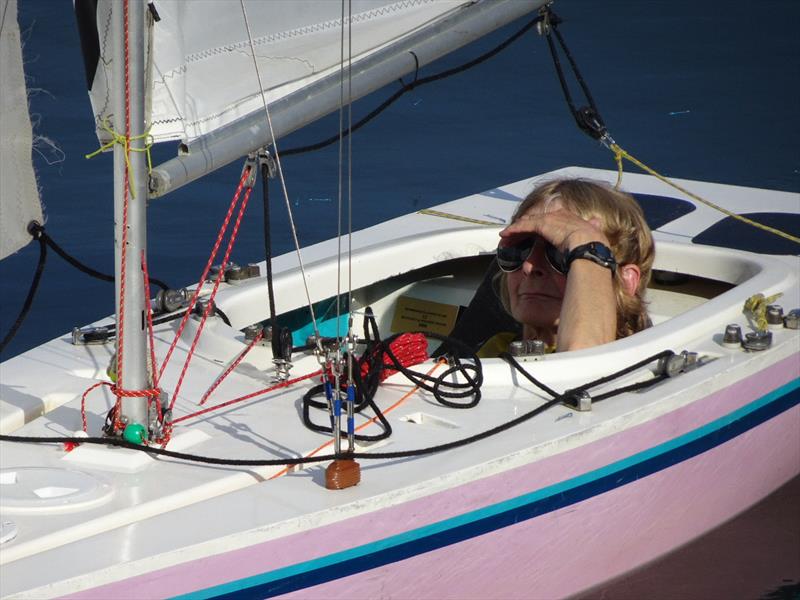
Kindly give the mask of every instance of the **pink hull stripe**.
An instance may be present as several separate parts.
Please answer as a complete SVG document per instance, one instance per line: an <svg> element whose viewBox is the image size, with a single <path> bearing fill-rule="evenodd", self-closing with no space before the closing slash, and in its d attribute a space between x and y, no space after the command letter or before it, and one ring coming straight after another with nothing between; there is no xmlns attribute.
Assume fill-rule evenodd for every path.
<svg viewBox="0 0 800 600"><path fill-rule="evenodd" d="M296 590L378 567L457 543L584 501L663 470L717 447L779 415L800 403L800 378L736 411L689 433L605 467L513 499L375 542L245 579L189 594L184 598L208 598L267 597Z"/></svg>
<svg viewBox="0 0 800 600"><path fill-rule="evenodd" d="M236 584L246 597L268 596L247 585L288 568L300 574L300 565L307 569L317 560L323 561L364 546L389 547L387 540L468 514L531 494L530 490L539 490L587 475L587 471L602 469L641 452L651 451L692 431L692 427L719 419L728 419L747 403L774 394L775 387L798 378L797 357L792 356L752 376L662 416L572 450L396 506L384 508L307 531L147 573L77 593L73 597L127 597L134 588L140 596L161 597L189 593L193 597L209 597L234 592ZM762 486L751 495L725 493L742 505L718 505L722 513L710 526L717 525L772 491L800 470L800 457L797 452L770 455L779 444L758 445L736 456L746 464L770 464L770 476L748 477L746 483ZM590 535L597 523L590 519L558 516L580 510L587 500L575 505L553 510L548 516L525 521L479 538L520 533L509 546L531 560L537 556L536 545L524 532L531 523L543 524L554 519L565 527L576 521L586 527ZM376 575L391 571L404 572L404 565L414 564L417 559L411 558L352 576L338 568L335 577L346 577L312 589L328 591L344 583L371 591L364 596L387 595ZM438 568L425 570L436 574L435 580L420 572L396 581L395 592L416 596L441 588L433 583L447 581L451 574ZM569 545L564 536L577 534L561 532L548 539L546 551L552 561L567 560L575 554L561 552ZM434 551L425 556L448 554L466 562L474 558L470 549L477 543L475 538L459 542L458 551ZM800 428L800 411L797 407L772 421L783 423L785 437ZM647 485L633 484L615 489L614 494L629 494L635 489L646 496L654 491ZM690 507L697 512L711 490L706 490ZM709 528L684 534L683 542ZM461 577L474 582L473 571L462 572ZM464 580L450 591L461 590L466 597ZM744 438L752 440L753 434L737 437L737 445ZM730 485L730 479L715 485ZM628 568L642 563L628 562ZM756 430L766 430L766 423ZM290 592L285 588L275 593Z"/></svg>
<svg viewBox="0 0 800 600"><path fill-rule="evenodd" d="M747 433L677 465L570 506L458 543L457 550L447 547L280 596L292 600L315 598L342 600L382 598L412 598L420 600L460 600L562 598L578 594L654 560L721 524L739 511L741 503L752 505L762 499L765 485L775 489L797 472L800 457L787 462L784 450L775 447L774 440L797 432L800 424L800 406L796 406ZM748 460L755 456L783 461L771 464L770 471L742 481L743 457ZM764 456L764 447L772 447L773 456ZM733 495L731 481L737 481Z"/></svg>

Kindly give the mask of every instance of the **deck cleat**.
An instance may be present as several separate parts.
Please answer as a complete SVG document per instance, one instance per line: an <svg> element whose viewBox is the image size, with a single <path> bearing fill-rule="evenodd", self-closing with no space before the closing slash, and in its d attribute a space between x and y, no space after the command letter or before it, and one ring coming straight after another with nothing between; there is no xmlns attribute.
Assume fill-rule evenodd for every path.
<svg viewBox="0 0 800 600"><path fill-rule="evenodd" d="M592 399L589 393L584 390L567 390L562 401L562 404L576 411L585 412L592 410Z"/></svg>
<svg viewBox="0 0 800 600"><path fill-rule="evenodd" d="M103 344L113 339L114 337L109 329L101 326L102 327L73 328L72 333L72 345L78 345Z"/></svg>
<svg viewBox="0 0 800 600"><path fill-rule="evenodd" d="M661 358L658 363L658 371L671 378L696 368L702 364L696 352L690 352L685 350L678 354L673 354L667 357Z"/></svg>
<svg viewBox="0 0 800 600"><path fill-rule="evenodd" d="M246 342L253 342L261 333L261 338L257 344L264 346L271 342L272 336L272 330L271 326L264 326L260 324L253 324L242 329Z"/></svg>
<svg viewBox="0 0 800 600"><path fill-rule="evenodd" d="M544 356L546 352L546 346L544 342L540 340L519 340L510 342L509 353L513 356Z"/></svg>
<svg viewBox="0 0 800 600"><path fill-rule="evenodd" d="M783 320L783 324L785 328L795 330L800 329L800 309L792 309L788 314L784 316Z"/></svg>
<svg viewBox="0 0 800 600"><path fill-rule="evenodd" d="M160 313L171 313L187 307L189 304L189 296L186 288L178 290L171 289L161 290L157 293L155 300L155 309Z"/></svg>
<svg viewBox="0 0 800 600"><path fill-rule="evenodd" d="M516 357L525 355L525 341L512 341L509 346L509 352L511 355Z"/></svg>
<svg viewBox="0 0 800 600"><path fill-rule="evenodd" d="M528 355L539 356L543 356L546 351L546 347L545 343L541 340L526 340L526 352Z"/></svg>
<svg viewBox="0 0 800 600"><path fill-rule="evenodd" d="M249 263L248 265L244 266L233 264L225 270L225 280L227 283L236 284L251 278L255 278L260 276L260 269L258 264L254 263Z"/></svg>
<svg viewBox="0 0 800 600"><path fill-rule="evenodd" d="M768 326L773 327L779 328L783 326L783 321L784 317L783 308L779 305L773 305L775 304L766 306L766 319Z"/></svg>
<svg viewBox="0 0 800 600"><path fill-rule="evenodd" d="M738 324L728 324L723 335L722 344L724 347L737 349L741 348L743 338L741 328Z"/></svg>
<svg viewBox="0 0 800 600"><path fill-rule="evenodd" d="M208 316L214 316L216 313L216 303L209 298L199 298L196 302L194 310L195 315L201 318L205 312L209 304L212 305L208 311Z"/></svg>

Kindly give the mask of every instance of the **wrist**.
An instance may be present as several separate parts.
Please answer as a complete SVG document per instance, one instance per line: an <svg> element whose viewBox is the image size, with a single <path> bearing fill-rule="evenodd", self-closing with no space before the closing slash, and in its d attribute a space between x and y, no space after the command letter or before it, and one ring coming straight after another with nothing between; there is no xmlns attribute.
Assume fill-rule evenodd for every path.
<svg viewBox="0 0 800 600"><path fill-rule="evenodd" d="M587 243L575 246L566 257L566 267L568 272L573 262L580 259L595 263L597 265L609 269L613 276L617 267L617 262L612 252L608 246L601 242L597 241L592 241Z"/></svg>

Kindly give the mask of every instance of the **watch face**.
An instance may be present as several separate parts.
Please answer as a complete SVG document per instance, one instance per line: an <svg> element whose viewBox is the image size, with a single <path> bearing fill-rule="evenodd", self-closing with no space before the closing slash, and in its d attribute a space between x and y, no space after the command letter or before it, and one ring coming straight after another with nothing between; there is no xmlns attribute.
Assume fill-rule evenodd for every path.
<svg viewBox="0 0 800 600"><path fill-rule="evenodd" d="M599 258L607 262L615 262L613 255L608 247L602 244L597 243L593 243L589 251Z"/></svg>
<svg viewBox="0 0 800 600"><path fill-rule="evenodd" d="M617 263L610 249L600 242L592 242L576 248L570 253L568 261L570 265L573 260L580 258L590 260L598 264L608 268L613 272L616 271Z"/></svg>

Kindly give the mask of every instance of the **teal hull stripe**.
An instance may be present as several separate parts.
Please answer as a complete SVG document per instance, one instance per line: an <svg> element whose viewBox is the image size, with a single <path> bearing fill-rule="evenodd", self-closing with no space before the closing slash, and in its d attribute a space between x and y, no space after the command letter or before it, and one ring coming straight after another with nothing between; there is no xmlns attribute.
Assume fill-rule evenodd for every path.
<svg viewBox="0 0 800 600"><path fill-rule="evenodd" d="M632 482L698 455L736 437L800 403L800 377L741 408L682 436L587 473L508 500L374 542L322 557L177 597L183 599L222 598L264 598L300 589L370 569L455 543L579 502Z"/></svg>

